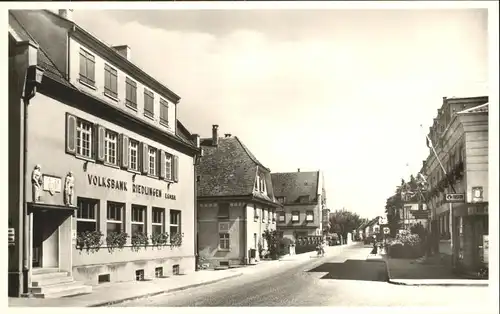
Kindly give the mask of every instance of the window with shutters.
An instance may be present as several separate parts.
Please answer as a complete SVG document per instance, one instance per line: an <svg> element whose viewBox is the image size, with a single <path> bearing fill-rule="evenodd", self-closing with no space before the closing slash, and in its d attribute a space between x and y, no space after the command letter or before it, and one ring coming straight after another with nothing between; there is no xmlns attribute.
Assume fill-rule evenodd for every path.
<svg viewBox="0 0 500 314"><path fill-rule="evenodd" d="M107 204L107 233L109 234L113 232L124 232L123 222L125 205L124 203L120 203L108 201Z"/></svg>
<svg viewBox="0 0 500 314"><path fill-rule="evenodd" d="M112 97L116 99L117 97L117 70L106 64L105 65L105 84L104 88L105 90L105 94Z"/></svg>
<svg viewBox="0 0 500 314"><path fill-rule="evenodd" d="M172 181L173 175L173 168L172 155L171 155L167 153L165 155L165 180Z"/></svg>
<svg viewBox="0 0 500 314"><path fill-rule="evenodd" d="M148 117L153 118L154 116L154 97L153 92L150 91L146 89L144 89L144 115Z"/></svg>
<svg viewBox="0 0 500 314"><path fill-rule="evenodd" d="M137 83L131 79L127 77L126 80L126 105L130 107L135 110L137 110Z"/></svg>
<svg viewBox="0 0 500 314"><path fill-rule="evenodd" d="M138 157L139 151L139 142L135 140L131 139L129 139L129 144L128 142L129 148L128 154L129 160L129 168L130 170L139 171L139 161Z"/></svg>
<svg viewBox="0 0 500 314"><path fill-rule="evenodd" d="M168 127L169 121L168 114L169 106L166 100L160 99L160 123Z"/></svg>
<svg viewBox="0 0 500 314"><path fill-rule="evenodd" d="M133 203L131 214L132 212L131 219L131 231L132 237L137 234L140 233L145 233L146 231L145 225L146 217L146 208L145 206L135 205Z"/></svg>
<svg viewBox="0 0 500 314"><path fill-rule="evenodd" d="M77 197L77 205L78 207L76 219L77 223L76 228L77 232L80 233L88 231L90 232L98 230L98 226L97 221L99 205L99 200L83 198Z"/></svg>
<svg viewBox="0 0 500 314"><path fill-rule="evenodd" d="M109 164L116 165L117 165L117 133L114 132L106 129L105 134L104 148L105 150L105 162Z"/></svg>
<svg viewBox="0 0 500 314"><path fill-rule="evenodd" d="M170 238L175 234L180 233L181 213L180 211L176 210L170 210L170 228L169 230L170 234Z"/></svg>
<svg viewBox="0 0 500 314"><path fill-rule="evenodd" d="M165 213L165 209L163 208L153 208L152 211L152 234L159 234L164 233Z"/></svg>
<svg viewBox="0 0 500 314"><path fill-rule="evenodd" d="M88 85L95 86L95 58L94 56L83 49L80 49L80 69L79 78L80 82L81 82Z"/></svg>
<svg viewBox="0 0 500 314"><path fill-rule="evenodd" d="M93 158L93 147L92 142L93 124L82 119L77 118L76 137L76 154L83 157L88 158Z"/></svg>
<svg viewBox="0 0 500 314"><path fill-rule="evenodd" d="M148 174L152 176L157 176L157 152L156 148L150 147L148 149L148 157L149 165Z"/></svg>

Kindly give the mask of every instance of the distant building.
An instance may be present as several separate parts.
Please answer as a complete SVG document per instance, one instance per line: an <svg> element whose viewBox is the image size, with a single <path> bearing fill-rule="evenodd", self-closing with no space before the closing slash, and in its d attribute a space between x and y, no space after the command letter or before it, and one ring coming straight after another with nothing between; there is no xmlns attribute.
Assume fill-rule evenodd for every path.
<svg viewBox="0 0 500 314"><path fill-rule="evenodd" d="M60 15L46 10L17 10L9 12L9 180L9 226L16 231L15 245L9 248L9 295L16 296L30 292L40 297L48 297L43 279L61 280L57 296L89 292L88 286L100 283L135 280L195 271L195 198L194 163L199 152L196 139L177 121L177 107L180 97L132 63L129 48L125 46L113 47L107 45L74 23L68 10L61 10ZM155 248L149 237L169 235L161 244L172 248Z"/></svg>
<svg viewBox="0 0 500 314"><path fill-rule="evenodd" d="M364 238L369 238L374 236L374 235L378 236L381 232L381 228L380 223L382 218L381 216L377 216L364 225Z"/></svg>
<svg viewBox="0 0 500 314"><path fill-rule="evenodd" d="M214 125L212 131L212 138L201 139L201 144L203 155L197 168L198 194L198 250L200 258L214 266L227 266L233 264L248 264L252 259L259 260L259 248L267 250L267 243L262 235L267 230L271 231L276 230L276 210L282 206L275 201L270 171L260 162L256 158L238 137L227 134L223 137L218 136L218 126Z"/></svg>
<svg viewBox="0 0 500 314"><path fill-rule="evenodd" d="M444 98L443 103L429 131L429 136L446 170L445 174L430 148L428 157L424 163L424 172L428 176L431 216L431 228L436 249L443 253L452 255L454 262L470 270L476 270L487 262L488 220L488 109L488 97L451 98ZM448 202L445 198L446 194L455 192L464 196L462 200L455 203ZM454 217L450 220L450 208ZM454 236L451 240L452 228Z"/></svg>
<svg viewBox="0 0 500 314"><path fill-rule="evenodd" d="M324 180L321 171L307 172L301 172L299 168L297 172L281 173L271 173L272 181L276 198L283 206L283 210L278 213L278 220L277 229L283 237L294 239L297 237L314 236L320 236L328 229L328 225L325 220L330 215L326 205L326 193L324 185Z"/></svg>

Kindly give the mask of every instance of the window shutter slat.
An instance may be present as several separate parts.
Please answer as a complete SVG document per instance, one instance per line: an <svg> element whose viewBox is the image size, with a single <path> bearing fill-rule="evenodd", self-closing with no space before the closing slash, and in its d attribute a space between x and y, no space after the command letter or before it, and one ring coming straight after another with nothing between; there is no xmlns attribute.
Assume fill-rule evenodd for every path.
<svg viewBox="0 0 500 314"><path fill-rule="evenodd" d="M129 138L125 134L121 134L120 136L121 140L120 139L121 147L121 164L122 168L127 169L128 169L129 165L129 158L128 154Z"/></svg>
<svg viewBox="0 0 500 314"><path fill-rule="evenodd" d="M76 123L77 125L76 117L72 115L67 113L66 116L66 152L70 154L76 154L76 127L77 129Z"/></svg>
<svg viewBox="0 0 500 314"><path fill-rule="evenodd" d="M159 175L160 179L165 179L166 175L166 164L165 159L166 161L166 155L165 151L161 150L160 149L159 160Z"/></svg>
<svg viewBox="0 0 500 314"><path fill-rule="evenodd" d="M101 162L104 162L105 158L105 128L102 126L98 125L97 128L98 132L97 145L97 160Z"/></svg>
<svg viewBox="0 0 500 314"><path fill-rule="evenodd" d="M146 143L142 143L142 172L143 174L147 174L149 171L149 159L148 150L148 146Z"/></svg>
<svg viewBox="0 0 500 314"><path fill-rule="evenodd" d="M173 176L174 182L179 182L178 170L179 168L178 156L172 156L172 162L174 163L173 172Z"/></svg>

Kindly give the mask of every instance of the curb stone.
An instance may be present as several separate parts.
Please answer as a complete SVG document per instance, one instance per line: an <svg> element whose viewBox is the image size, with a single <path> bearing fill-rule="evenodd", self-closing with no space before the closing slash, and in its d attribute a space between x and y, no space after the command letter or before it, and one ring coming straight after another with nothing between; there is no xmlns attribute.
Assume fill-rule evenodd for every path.
<svg viewBox="0 0 500 314"><path fill-rule="evenodd" d="M470 283L414 283L414 284L391 279L390 269L389 268L387 260L383 259L382 261L385 263L388 277L387 278L387 282L394 285L411 286L458 286L479 287L487 287L490 285L487 283L476 283L478 284Z"/></svg>
<svg viewBox="0 0 500 314"><path fill-rule="evenodd" d="M170 289L148 293L142 295L129 297L117 300L108 301L100 303L86 306L89 307L103 307L117 304L129 301L145 298L156 296L158 295L170 293L184 290L201 286L212 284L226 280L238 277L243 275L243 273L237 273L237 274L222 278L204 282L189 285Z"/></svg>

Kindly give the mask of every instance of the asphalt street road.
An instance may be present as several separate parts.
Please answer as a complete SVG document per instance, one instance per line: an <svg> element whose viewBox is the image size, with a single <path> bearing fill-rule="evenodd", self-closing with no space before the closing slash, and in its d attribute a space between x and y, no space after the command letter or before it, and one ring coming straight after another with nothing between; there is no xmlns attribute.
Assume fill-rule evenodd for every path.
<svg viewBox="0 0 500 314"><path fill-rule="evenodd" d="M161 306L171 307L184 306L330 306L443 306L447 307L451 306L463 309L473 307L479 311L488 301L488 287L418 287L394 285L386 282L387 276L385 265L381 262L365 261L371 249L358 245L353 247L347 248L335 256L326 256L322 258L312 258L306 261L283 262L283 266L269 270L243 276L218 283L168 294L117 304L116 307Z"/></svg>

